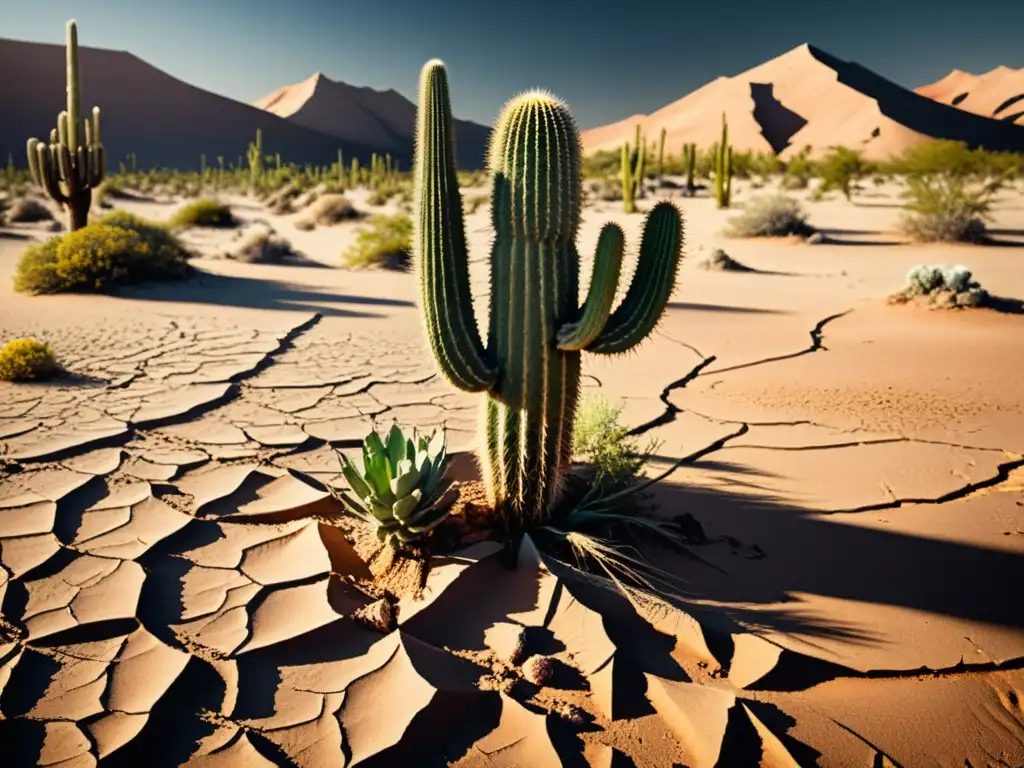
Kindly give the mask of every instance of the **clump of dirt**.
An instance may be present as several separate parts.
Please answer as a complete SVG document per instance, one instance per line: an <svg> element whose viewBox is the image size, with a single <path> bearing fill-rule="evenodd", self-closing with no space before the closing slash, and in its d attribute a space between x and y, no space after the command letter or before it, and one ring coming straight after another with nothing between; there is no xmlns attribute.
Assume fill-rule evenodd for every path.
<svg viewBox="0 0 1024 768"><path fill-rule="evenodd" d="M456 550L494 537L496 532L494 522L493 509L488 499L486 485L479 481L474 481L457 485L458 495L445 522L438 527L434 537L435 549L443 551Z"/></svg>
<svg viewBox="0 0 1024 768"><path fill-rule="evenodd" d="M400 552L391 545L386 545L379 548L378 552L367 562L373 575L372 590L383 597L392 597L399 600L405 597L415 597L421 593L425 584L429 567L425 553L413 550Z"/></svg>
<svg viewBox="0 0 1024 768"><path fill-rule="evenodd" d="M697 266L702 269L710 271L722 271L751 272L755 270L735 260L727 254L724 250L716 248L712 250L709 256L705 260L698 262Z"/></svg>

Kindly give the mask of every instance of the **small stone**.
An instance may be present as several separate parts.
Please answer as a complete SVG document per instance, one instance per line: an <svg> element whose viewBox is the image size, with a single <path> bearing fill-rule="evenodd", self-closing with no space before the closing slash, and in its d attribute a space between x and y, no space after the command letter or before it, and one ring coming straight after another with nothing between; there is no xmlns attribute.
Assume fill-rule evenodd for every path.
<svg viewBox="0 0 1024 768"><path fill-rule="evenodd" d="M395 629L396 619L394 606L387 599L380 599L360 609L354 616L367 626L384 634L388 634Z"/></svg>
<svg viewBox="0 0 1024 768"><path fill-rule="evenodd" d="M825 242L825 236L820 232L815 232L806 238L805 242L809 245L814 245L821 244Z"/></svg>
<svg viewBox="0 0 1024 768"><path fill-rule="evenodd" d="M554 673L554 660L549 657L540 655L534 655L527 659L522 666L523 677L532 684L542 687L551 680Z"/></svg>

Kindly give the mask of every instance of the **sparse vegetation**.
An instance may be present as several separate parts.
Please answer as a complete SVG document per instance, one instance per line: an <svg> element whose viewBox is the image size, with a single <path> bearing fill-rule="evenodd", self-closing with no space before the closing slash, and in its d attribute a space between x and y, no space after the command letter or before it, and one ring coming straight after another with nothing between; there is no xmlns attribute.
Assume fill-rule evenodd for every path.
<svg viewBox="0 0 1024 768"><path fill-rule="evenodd" d="M942 266L921 265L911 268L908 272L904 288L889 299L894 303L904 303L917 300L936 308L981 307L985 305L990 299L989 295L972 276L971 270L964 266Z"/></svg>
<svg viewBox="0 0 1024 768"><path fill-rule="evenodd" d="M612 404L604 395L593 395L583 399L577 413L576 426L573 438L573 454L576 459L588 463L595 471L595 483L623 487L636 482L653 449L653 445L646 450L640 450L636 439L629 436L629 429L620 422L624 404Z"/></svg>
<svg viewBox="0 0 1024 768"><path fill-rule="evenodd" d="M205 228L229 228L238 225L229 205L213 199L200 199L187 204L177 211L170 221L171 227L180 228L200 227Z"/></svg>
<svg viewBox="0 0 1024 768"><path fill-rule="evenodd" d="M356 241L342 255L342 265L351 268L365 268L374 266L398 270L405 270L409 268L412 248L412 220L408 215L400 213L391 215L375 215L369 221L369 228L359 233Z"/></svg>
<svg viewBox="0 0 1024 768"><path fill-rule="evenodd" d="M106 291L118 285L153 280L179 279L189 273L184 249L175 250L165 247L154 249L149 241L136 231L106 224L96 223L28 248L20 259L14 279L14 290L28 294Z"/></svg>
<svg viewBox="0 0 1024 768"><path fill-rule="evenodd" d="M840 146L832 148L830 152L820 159L815 165L817 173L821 180L821 184L816 191L821 194L834 190L841 191L848 201L852 201L852 195L858 188L858 182L873 171L873 166L863 158L859 151Z"/></svg>
<svg viewBox="0 0 1024 768"><path fill-rule="evenodd" d="M890 171L905 174L907 186L904 196L906 211L901 224L903 231L914 239L925 242L983 242L987 237L986 219L989 215L992 198L1013 174L1012 165L996 160L998 156L979 150L970 150L963 142L939 141L920 144L910 149L900 158L889 165Z"/></svg>
<svg viewBox="0 0 1024 768"><path fill-rule="evenodd" d="M241 246L227 256L234 260L246 263L269 264L279 264L283 263L295 255L288 240L275 234L271 231L264 230L256 233L248 238Z"/></svg>
<svg viewBox="0 0 1024 768"><path fill-rule="evenodd" d="M354 207L350 200L343 195L337 194L321 195L312 206L305 212L301 218L295 221L295 225L298 229L306 231L311 230L318 226L331 226L343 222L362 218L363 214Z"/></svg>
<svg viewBox="0 0 1024 768"><path fill-rule="evenodd" d="M807 216L800 204L794 199L781 194L753 197L745 204L741 213L729 220L725 232L730 237L773 237L794 235L809 236L816 231L807 223Z"/></svg>
<svg viewBox="0 0 1024 768"><path fill-rule="evenodd" d="M19 338L7 342L0 350L0 380L13 382L50 379L60 373L61 367L49 345L32 338Z"/></svg>

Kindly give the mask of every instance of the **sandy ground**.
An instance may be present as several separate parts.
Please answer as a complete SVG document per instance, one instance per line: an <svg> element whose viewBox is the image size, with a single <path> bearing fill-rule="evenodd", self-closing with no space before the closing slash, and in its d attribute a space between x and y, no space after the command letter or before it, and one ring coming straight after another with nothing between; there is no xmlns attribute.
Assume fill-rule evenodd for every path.
<svg viewBox="0 0 1024 768"><path fill-rule="evenodd" d="M0 339L29 334L50 342L76 378L46 385L0 384L0 752L3 765L339 766L343 765L574 766L1018 766L1024 764L1024 362L1024 317L985 310L933 311L883 302L917 263L963 263L995 295L1024 298L1024 192L1005 194L993 224L1005 247L913 246L893 234L899 213L894 188L884 186L855 199L807 203L812 223L830 235L827 244L726 240L719 233L728 215L706 198L678 199L687 220L687 259L665 321L638 353L614 361L585 356L586 387L626 401L629 423L660 442L655 471L686 458L656 493L664 516L692 515L694 557L665 555L658 563L684 581L671 605L629 602L586 585L527 545L518 570L504 569L487 543L434 564L424 598L400 603L396 631L375 633L352 616L371 599L351 585L364 565L329 521L338 511L323 486L340 474L334 450L355 447L373 424L447 425L454 449L473 447L477 401L440 381L422 341L413 274L339 270L338 258L359 224L302 232L251 203L236 210L245 219L264 219L304 254L309 266L264 266L201 257L201 276L188 283L133 288L115 296L24 297L9 290L16 259L39 228L25 226L0 238ZM507 625L525 626L529 649L561 661L549 685L494 689ZM606 202L586 208L579 250L591 254L603 221L618 220L635 246L643 219ZM467 222L480 278L489 238L485 205ZM695 268L715 246L756 271L737 274ZM188 235L208 256L228 250L235 232ZM123 207L165 219L175 206L136 202ZM741 183L736 203L753 193Z"/></svg>

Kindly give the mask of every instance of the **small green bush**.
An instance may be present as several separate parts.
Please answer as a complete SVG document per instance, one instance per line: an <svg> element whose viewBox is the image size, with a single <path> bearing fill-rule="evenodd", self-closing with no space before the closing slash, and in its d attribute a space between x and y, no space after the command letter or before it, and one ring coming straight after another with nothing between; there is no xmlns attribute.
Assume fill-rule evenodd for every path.
<svg viewBox="0 0 1024 768"><path fill-rule="evenodd" d="M576 424L573 436L573 455L578 459L592 465L598 473L594 481L599 484L629 485L638 477L653 448L653 444L645 451L639 449L635 438L628 436L629 429L620 423L623 405L613 405L604 395L592 395L583 400L577 412Z"/></svg>
<svg viewBox="0 0 1024 768"><path fill-rule="evenodd" d="M857 188L857 183L873 170L873 166L861 156L859 151L840 146L835 147L815 164L817 173L823 182L819 188L822 193L838 189L848 200L852 200L852 194Z"/></svg>
<svg viewBox="0 0 1024 768"><path fill-rule="evenodd" d="M125 211L112 211L96 219L95 224L115 227L136 233L149 247L152 259L159 263L176 266L169 271L179 270L183 274L187 272L187 261L191 254L169 228L165 225Z"/></svg>
<svg viewBox="0 0 1024 768"><path fill-rule="evenodd" d="M409 216L401 213L392 215L375 215L368 221L371 228L360 232L355 243L342 254L342 261L344 266L352 268L362 268L378 266L390 269L405 270L409 268L412 245L412 221Z"/></svg>
<svg viewBox="0 0 1024 768"><path fill-rule="evenodd" d="M9 222L26 223L33 223L53 220L54 216L49 208L41 201L33 197L22 197L15 200L6 211L6 217Z"/></svg>
<svg viewBox="0 0 1024 768"><path fill-rule="evenodd" d="M171 219L171 225L177 228L197 227L216 228L227 228L236 226L237 222L229 206L216 200L208 199L201 199L185 205Z"/></svg>
<svg viewBox="0 0 1024 768"><path fill-rule="evenodd" d="M0 380L9 381L43 380L51 378L60 372L61 368L49 346L32 338L20 338L7 342L0 350Z"/></svg>
<svg viewBox="0 0 1024 768"><path fill-rule="evenodd" d="M990 297L988 293L973 277L971 270L961 265L952 266L918 265L908 271L904 288L889 298L894 303L904 303L915 300L923 300L932 306L945 308L968 307L978 307L988 305Z"/></svg>
<svg viewBox="0 0 1024 768"><path fill-rule="evenodd" d="M133 230L97 223L26 249L18 264L14 280L15 291L32 294L70 292L105 291L117 285L152 280L178 279L187 275L188 267L184 251L165 248L154 249L144 236Z"/></svg>
<svg viewBox="0 0 1024 768"><path fill-rule="evenodd" d="M749 200L739 215L730 219L727 225L726 234L732 237L765 237L794 235L807 236L816 231L807 223L806 215L798 201L781 194L758 196Z"/></svg>

